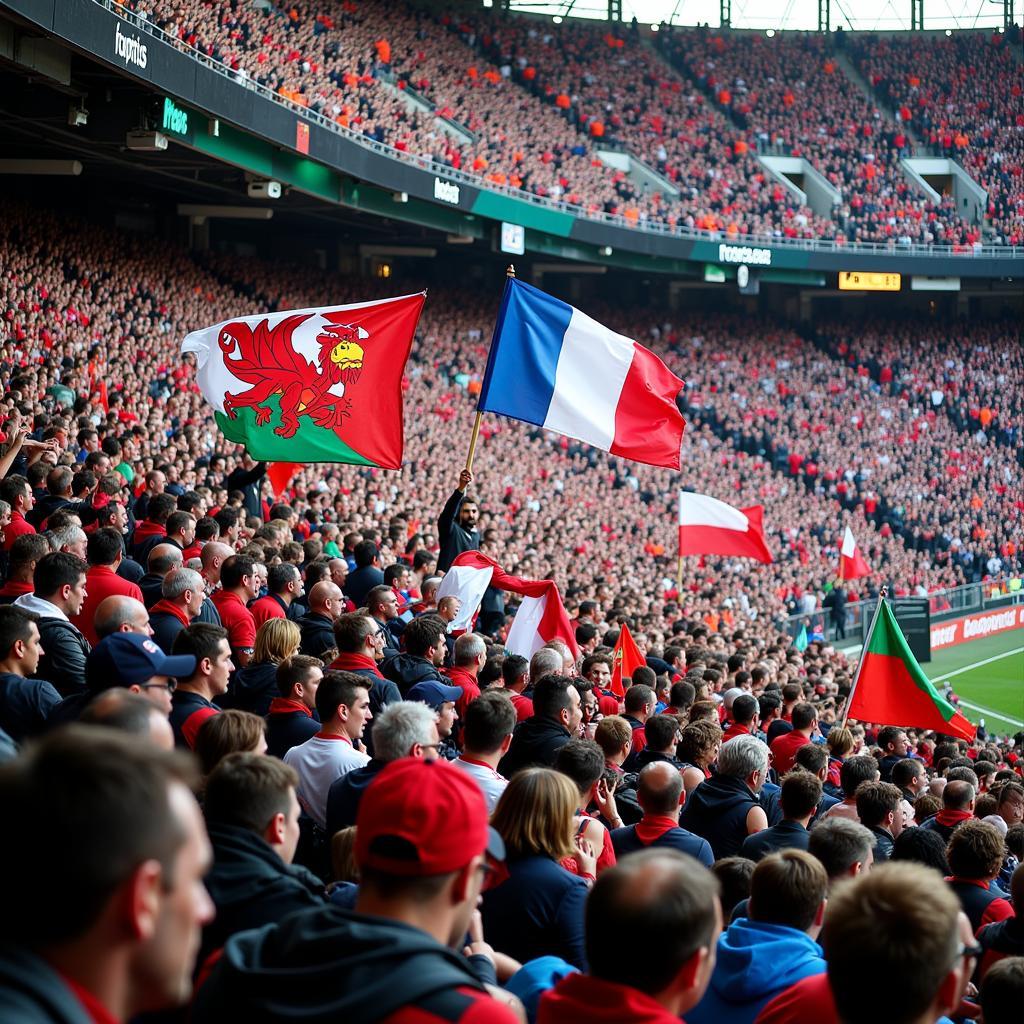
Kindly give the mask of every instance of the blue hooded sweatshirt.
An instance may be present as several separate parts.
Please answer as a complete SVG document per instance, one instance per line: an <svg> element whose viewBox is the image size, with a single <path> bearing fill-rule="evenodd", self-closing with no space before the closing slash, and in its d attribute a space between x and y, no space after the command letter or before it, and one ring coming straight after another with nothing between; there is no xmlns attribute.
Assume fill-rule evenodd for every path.
<svg viewBox="0 0 1024 1024"><path fill-rule="evenodd" d="M685 1015L687 1024L752 1024L760 1011L775 996L807 976L825 972L826 964L821 947L803 932L789 926L759 922L740 917L719 938L716 963L707 992L699 1004Z"/></svg>

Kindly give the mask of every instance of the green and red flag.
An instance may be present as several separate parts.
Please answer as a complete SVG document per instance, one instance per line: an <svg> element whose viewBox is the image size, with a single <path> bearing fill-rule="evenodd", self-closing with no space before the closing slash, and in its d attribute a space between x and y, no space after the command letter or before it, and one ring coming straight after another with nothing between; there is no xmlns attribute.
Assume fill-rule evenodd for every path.
<svg viewBox="0 0 1024 1024"><path fill-rule="evenodd" d="M911 650L890 606L884 599L880 599L880 605L865 643L862 659L852 687L846 716L864 722L932 730L970 741L975 740L976 728L957 709L940 695L921 668Z"/></svg>
<svg viewBox="0 0 1024 1024"><path fill-rule="evenodd" d="M395 470L401 466L404 440L402 386L404 369L425 298L425 292L379 301L245 316L190 333L182 343L182 352L197 356L199 388L215 410L216 423L228 439L245 446L251 456L261 461L349 463Z"/></svg>
<svg viewBox="0 0 1024 1024"><path fill-rule="evenodd" d="M625 693L623 678L631 678L634 670L647 664L646 659L635 643L627 626L623 623L612 654L613 666L610 689L616 696L623 697Z"/></svg>

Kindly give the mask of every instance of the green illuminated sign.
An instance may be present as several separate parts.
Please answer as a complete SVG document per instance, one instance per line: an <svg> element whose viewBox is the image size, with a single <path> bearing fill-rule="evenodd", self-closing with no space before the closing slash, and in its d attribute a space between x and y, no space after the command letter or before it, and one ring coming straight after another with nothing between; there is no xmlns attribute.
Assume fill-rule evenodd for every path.
<svg viewBox="0 0 1024 1024"><path fill-rule="evenodd" d="M187 112L179 107L169 98L165 97L162 110L162 129L183 136L187 136L189 128Z"/></svg>

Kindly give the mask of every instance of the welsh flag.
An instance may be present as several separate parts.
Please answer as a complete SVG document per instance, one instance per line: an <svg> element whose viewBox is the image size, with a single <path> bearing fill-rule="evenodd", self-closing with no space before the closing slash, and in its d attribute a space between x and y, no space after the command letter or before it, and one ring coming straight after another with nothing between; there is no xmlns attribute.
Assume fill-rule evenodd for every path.
<svg viewBox="0 0 1024 1024"><path fill-rule="evenodd" d="M206 400L215 408L215 420L227 439L244 445L252 457L262 461L351 463L395 470L401 466L403 450L402 376L425 299L425 292L386 300L248 316L224 322L187 334L181 352L195 354L198 365L198 384Z"/></svg>
<svg viewBox="0 0 1024 1024"><path fill-rule="evenodd" d="M635 643L627 626L623 623L612 654L613 668L610 689L616 696L623 697L625 693L623 678L631 678L635 669L647 665L646 659Z"/></svg>
<svg viewBox="0 0 1024 1024"><path fill-rule="evenodd" d="M970 741L975 739L976 727L939 694L927 677L913 655L889 605L884 599L880 599L880 606L865 644L862 660L852 686L846 717L868 722L933 730Z"/></svg>

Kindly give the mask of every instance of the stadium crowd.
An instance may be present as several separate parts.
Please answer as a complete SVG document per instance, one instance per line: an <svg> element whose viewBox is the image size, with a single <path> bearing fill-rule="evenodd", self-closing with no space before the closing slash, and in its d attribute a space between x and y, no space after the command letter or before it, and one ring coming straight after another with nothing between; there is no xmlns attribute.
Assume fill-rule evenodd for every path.
<svg viewBox="0 0 1024 1024"><path fill-rule="evenodd" d="M840 527L850 521L875 569L863 592L889 581L926 590L985 571L908 542L890 514L920 482L872 466L880 502L869 510L863 470L840 491L853 441L824 395L835 378L849 414L876 428L885 409L905 428L900 365L885 383L833 328L814 343L776 325L754 338L729 316L692 318L684 328L650 310L641 335L689 381L684 482L739 504L764 503L777 562L769 572L726 560L688 560L681 593L673 580L674 478L512 422L486 422L473 476L458 477L495 302L462 291L432 291L406 374L407 463L395 474L348 466L305 467L276 494L259 465L221 437L177 347L186 332L233 315L365 298L367 282L224 255L193 257L10 203L0 216L3 586L0 590L0 794L20 841L3 844L5 939L0 948L0 1005L11 1020L108 1021L189 1005L192 1019L435 1021L755 1021L875 1018L877 998L861 981L869 973L903 979L886 1004L892 1021L1013 1020L1024 988L1024 945L1013 910L1024 896L1024 804L1018 736L960 740L885 723L842 723L852 676L847 658L822 639L799 651L782 627L786 611L817 608L834 576ZM567 600L579 654L557 641L524 658L504 651L512 607L486 602L474 633L447 635L457 609L436 588L455 553L478 547L521 576L554 577ZM980 522L991 532L963 545L981 551L1013 534L962 503L960 489L947 507L960 536ZM614 693L612 651L626 625L646 658ZM987 369L1009 344L995 325L963 330L964 347L985 348ZM879 324L862 341L881 363L913 339ZM977 430L937 414L928 429L970 451ZM641 933L652 943L650 957L623 957L620 942ZM1012 445L992 444L993 464L1005 471ZM831 438L807 428L826 410ZM63 886L26 885L30 877L62 879ZM594 310L615 327L623 312ZM970 463L978 489L991 482Z"/></svg>
<svg viewBox="0 0 1024 1024"><path fill-rule="evenodd" d="M373 0L312 6L296 3L253 5L236 0L217 5L199 0L131 0L121 6L224 67L242 84L250 80L380 143L445 166L479 175L493 186L516 188L639 224L649 221L759 238L814 238L969 246L981 241L981 228L960 219L949 197L935 203L913 191L899 164L915 142L902 122L891 120L849 80L823 37L787 34L775 36L676 29L660 34L658 49L641 41L636 32L583 22L556 24L489 11L431 10ZM982 112L986 123L971 133L978 156L971 165L991 194L987 220L996 242L1020 240L1020 128L1008 106L1019 93L1019 69L1005 47L986 47L969 33L962 42L982 91L1003 86L1006 103ZM829 218L805 208L755 160L758 149L806 156L843 195ZM665 187L648 187L600 159L600 149L624 148L665 177ZM928 66L952 76L954 54L943 50ZM886 72L889 52L881 45L872 58ZM890 87L890 79L875 71L869 78L880 89Z"/></svg>
<svg viewBox="0 0 1024 1024"><path fill-rule="evenodd" d="M900 124L914 131L936 154L956 159L988 193L987 216L993 231L993 241L1019 245L1024 239L1024 114L1021 109L1021 98L1024 93L1021 66L1013 49L1021 47L1018 33L977 33L944 36L923 34L900 40L899 49L887 38L856 35L850 48L860 70L882 100L894 106Z"/></svg>

